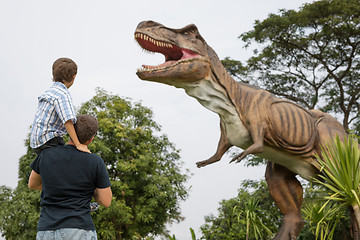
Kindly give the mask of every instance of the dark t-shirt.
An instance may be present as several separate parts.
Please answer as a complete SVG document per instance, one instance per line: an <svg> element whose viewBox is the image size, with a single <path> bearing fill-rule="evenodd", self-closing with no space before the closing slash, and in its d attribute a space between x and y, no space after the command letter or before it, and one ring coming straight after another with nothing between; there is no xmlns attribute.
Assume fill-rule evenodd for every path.
<svg viewBox="0 0 360 240"><path fill-rule="evenodd" d="M54 230L62 228L76 228L88 230L96 230L90 214L90 203L96 188L106 188L111 185L104 162L100 157L95 154L85 153L77 150L75 146L69 145L46 148L30 165L33 170L41 176L42 180L41 207L41 212L37 231Z"/></svg>

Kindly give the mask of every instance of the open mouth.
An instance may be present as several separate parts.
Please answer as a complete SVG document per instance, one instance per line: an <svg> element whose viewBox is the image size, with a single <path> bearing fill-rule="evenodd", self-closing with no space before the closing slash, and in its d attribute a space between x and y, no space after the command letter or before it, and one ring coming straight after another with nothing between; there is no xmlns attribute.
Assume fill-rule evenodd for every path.
<svg viewBox="0 0 360 240"><path fill-rule="evenodd" d="M166 68L175 64L182 60L191 58L200 57L200 55L188 49L181 48L172 43L164 41L157 40L143 33L135 32L135 38L136 40L142 48L151 52L155 52L163 54L165 57L165 62L157 66L142 65L142 69L137 70L139 71L143 71L156 70Z"/></svg>

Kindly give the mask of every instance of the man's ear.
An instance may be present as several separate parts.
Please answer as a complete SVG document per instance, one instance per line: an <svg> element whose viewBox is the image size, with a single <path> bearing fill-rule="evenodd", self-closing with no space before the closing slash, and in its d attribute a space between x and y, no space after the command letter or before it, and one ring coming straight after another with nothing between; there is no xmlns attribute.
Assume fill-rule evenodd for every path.
<svg viewBox="0 0 360 240"><path fill-rule="evenodd" d="M93 137L84 144L87 145L88 145L93 141L94 137Z"/></svg>

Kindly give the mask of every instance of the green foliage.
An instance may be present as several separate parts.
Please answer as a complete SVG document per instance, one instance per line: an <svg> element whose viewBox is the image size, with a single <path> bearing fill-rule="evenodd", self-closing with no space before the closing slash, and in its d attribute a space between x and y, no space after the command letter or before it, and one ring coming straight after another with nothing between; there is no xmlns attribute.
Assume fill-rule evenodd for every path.
<svg viewBox="0 0 360 240"><path fill-rule="evenodd" d="M359 172L360 162L360 152L357 140L354 136L351 135L343 141L338 137L332 142L323 148L321 156L317 156L317 158L321 174L318 179L314 179L314 181L326 187L331 191L331 195L325 197L326 200L339 202L343 205L348 206L360 206L360 176Z"/></svg>
<svg viewBox="0 0 360 240"><path fill-rule="evenodd" d="M210 215L205 217L205 224L200 227L203 235L202 239L212 240L225 239L246 239L247 235L251 239L270 239L277 230L280 223L280 216L279 212L271 198L266 184L264 180L260 181L243 181L237 197L227 200L223 200L220 204L218 216ZM250 190L254 190L251 193Z"/></svg>
<svg viewBox="0 0 360 240"><path fill-rule="evenodd" d="M132 104L130 100L121 98L98 89L96 95L89 101L83 104L79 110L80 114L90 114L97 117L99 122L99 131L89 149L103 158L108 170L112 185L113 198L111 206L106 209L102 207L95 212L91 213L96 227L99 239L153 239L153 236L165 233L165 223L181 220L179 202L187 198L187 189L184 184L189 177L187 170L182 174L179 152L168 139L165 135L160 134L161 128L152 119L152 111L138 103ZM28 152L19 159L19 183L14 191L4 186L0 187L0 230L7 239L35 239L40 209L40 192L27 189L28 179L31 171L30 164L36 156L34 152L29 146L29 141L25 140Z"/></svg>
<svg viewBox="0 0 360 240"><path fill-rule="evenodd" d="M30 166L30 165L32 162L36 157L37 156L30 146L30 144L29 135L28 137L25 141L25 145L27 149L26 154L21 157L19 161L19 167L18 171L19 185L26 185L27 187L29 177L32 170Z"/></svg>
<svg viewBox="0 0 360 240"><path fill-rule="evenodd" d="M13 190L5 186L0 186L0 230L3 236L10 240L25 239L36 239L37 225L40 214L40 192L29 190L27 186L29 177L31 172L30 164L36 156L36 155L29 145L29 141L28 139L24 142L27 147L27 153L20 158L19 163L19 170L18 175L19 179L18 186Z"/></svg>
<svg viewBox="0 0 360 240"><path fill-rule="evenodd" d="M234 77L240 80L263 88L277 95L294 101L309 109L317 108L330 113L335 114L341 118L345 128L360 131L359 105L360 93L360 53L360 4L358 0L320 0L312 3L304 4L298 11L281 9L278 14L271 14L262 21L256 21L253 30L241 34L240 38L249 47L255 42L257 47L254 51L254 56L247 60L246 64L227 58L222 61L225 66Z"/></svg>
<svg viewBox="0 0 360 240"><path fill-rule="evenodd" d="M247 234L250 239L272 239L273 235L277 232L281 222L281 214L271 198L265 180L255 181L243 181L237 197L222 201L218 210L218 216L210 215L205 217L205 224L200 227L203 235L201 239L211 240L236 239L246 239ZM303 215L305 224L298 238L300 240L314 240L316 237L316 230L319 225L319 231L329 236L330 231L334 239L350 239L350 218L345 208L334 208L339 205L333 205L319 213L319 204L323 202L322 197L326 191L322 186L314 186L310 184L304 184L304 202L306 203L303 207Z"/></svg>
<svg viewBox="0 0 360 240"><path fill-rule="evenodd" d="M190 229L192 240L196 240L196 237L195 232L191 227Z"/></svg>
<svg viewBox="0 0 360 240"><path fill-rule="evenodd" d="M35 192L28 189L26 185L19 183L18 187L14 191L4 186L0 186L0 228L3 236L6 236L6 239L12 240L23 239L35 239L37 231L37 225L40 214L40 192Z"/></svg>
<svg viewBox="0 0 360 240"><path fill-rule="evenodd" d="M316 236L316 240L318 239L325 240L325 239L332 240L333 238L336 227L345 214L346 210L342 207L336 204L326 205L324 208L322 202L315 202L315 203L304 205L302 211L305 216L305 220L308 220L312 233ZM343 214L340 213L343 212Z"/></svg>
<svg viewBox="0 0 360 240"><path fill-rule="evenodd" d="M359 169L360 161L360 151L356 136L351 135L344 140L337 138L332 142L328 143L328 145L324 146L321 155L317 157L318 162L321 173L318 178L314 179L315 182L323 186L329 190L329 193L323 199L328 200L322 205L322 209L328 208L328 204L336 203L341 207L348 207L354 215L353 222L353 227L356 227L356 225L360 228L360 181ZM354 239L359 237L359 233L354 230Z"/></svg>
<svg viewBox="0 0 360 240"><path fill-rule="evenodd" d="M249 239L252 235L256 239L263 239L267 237L265 236L272 236L272 234L271 230L264 225L261 219L261 215L260 217L258 213L262 210L259 207L259 200L254 198L255 197L250 197L246 200L245 204L245 208L239 211L237 215L238 219L238 222L240 222L242 217L246 222L246 239ZM234 210L235 211L236 210L236 206L235 205Z"/></svg>
<svg viewBox="0 0 360 240"><path fill-rule="evenodd" d="M247 68L242 65L241 61L233 60L229 57L227 57L223 60L221 60L221 61L223 65L232 76L243 82L248 83L248 81L243 77L243 73L247 71Z"/></svg>

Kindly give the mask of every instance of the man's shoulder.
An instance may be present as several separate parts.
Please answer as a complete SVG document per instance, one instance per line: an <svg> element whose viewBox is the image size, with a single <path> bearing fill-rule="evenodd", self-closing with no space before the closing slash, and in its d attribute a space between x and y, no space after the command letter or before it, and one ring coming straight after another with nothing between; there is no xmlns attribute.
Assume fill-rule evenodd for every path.
<svg viewBox="0 0 360 240"><path fill-rule="evenodd" d="M94 161L96 161L102 163L105 161L98 155L94 153L84 153L89 155L89 158L94 159Z"/></svg>
<svg viewBox="0 0 360 240"><path fill-rule="evenodd" d="M56 161L60 159L63 160L68 159L65 161L79 161L88 166L92 165L93 166L99 166L104 164L104 160L98 155L93 153L88 153L80 151L74 146L72 145L62 145L54 147L53 147L43 150L40 156L41 156L42 159L49 159L56 160Z"/></svg>
<svg viewBox="0 0 360 240"><path fill-rule="evenodd" d="M58 151L68 151L69 154L74 154L84 157L82 158L93 159L95 161L103 161L103 159L98 155L94 153L90 153L79 151L74 145L66 144L67 145L59 146Z"/></svg>

